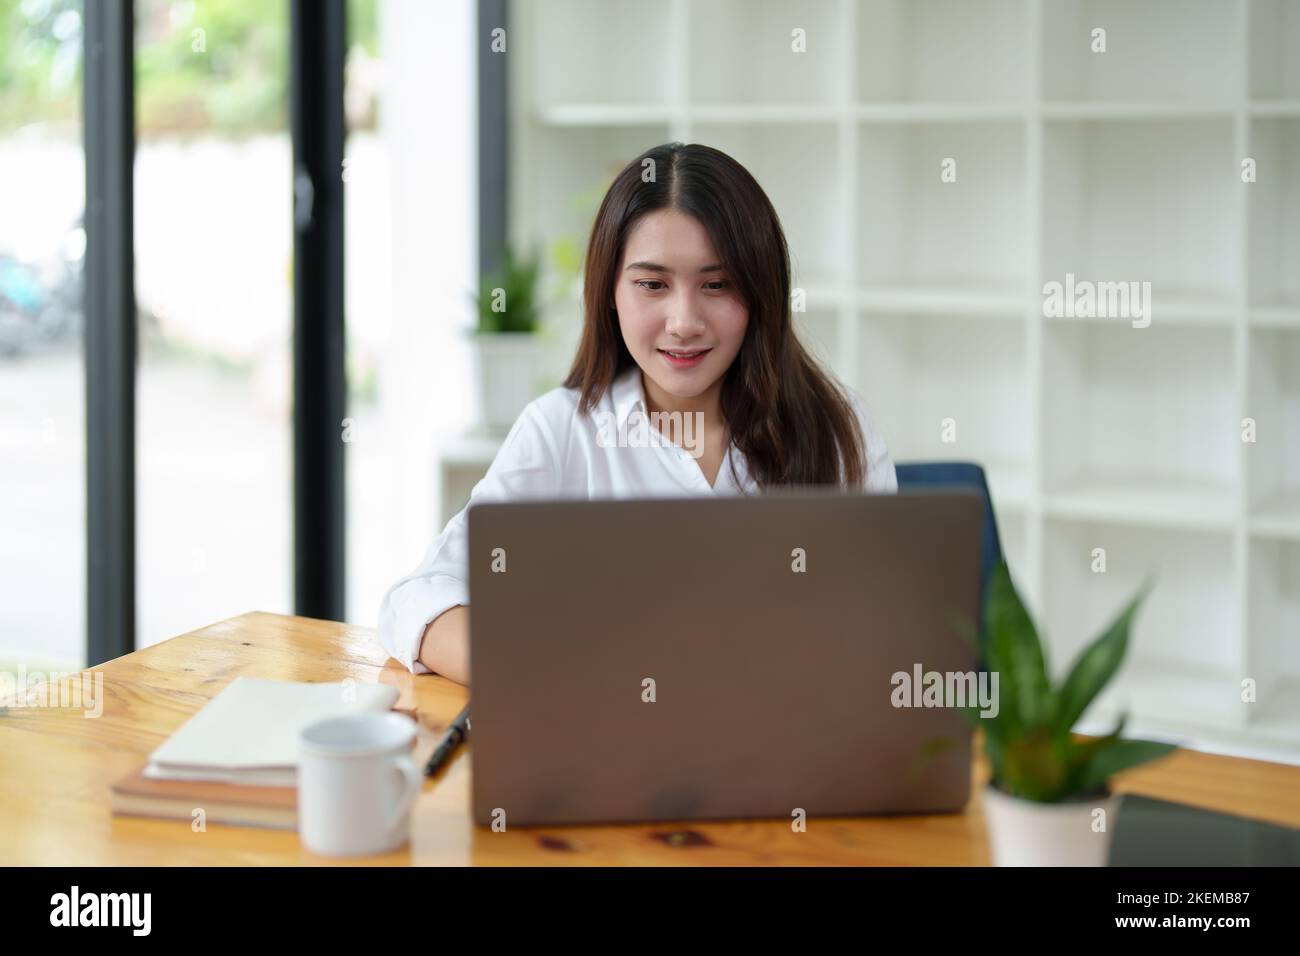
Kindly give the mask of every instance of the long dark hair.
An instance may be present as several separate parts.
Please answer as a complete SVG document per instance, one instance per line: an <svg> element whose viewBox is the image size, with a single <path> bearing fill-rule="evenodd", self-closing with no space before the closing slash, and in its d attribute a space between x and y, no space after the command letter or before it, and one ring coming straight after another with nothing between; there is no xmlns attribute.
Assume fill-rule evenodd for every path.
<svg viewBox="0 0 1300 956"><path fill-rule="evenodd" d="M741 350L725 374L720 397L721 412L737 449L744 454L750 473L761 488L789 485L863 485L866 468L861 427L848 398L798 341L791 321L789 253L782 228L772 203L752 175L732 157L710 146L674 142L650 149L628 164L617 176L600 204L586 252L584 299L585 321L579 346L564 386L581 390L579 409L588 414L621 371L636 363L625 345L612 305L616 275L628 235L641 215L669 207L694 216L705 227L728 275L748 309L748 322ZM651 181L642 181L646 160L653 160Z"/></svg>

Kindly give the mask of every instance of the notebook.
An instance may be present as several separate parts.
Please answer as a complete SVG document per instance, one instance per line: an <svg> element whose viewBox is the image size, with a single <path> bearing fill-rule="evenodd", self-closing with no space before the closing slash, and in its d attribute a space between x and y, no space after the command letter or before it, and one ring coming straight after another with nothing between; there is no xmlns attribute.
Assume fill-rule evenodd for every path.
<svg viewBox="0 0 1300 956"><path fill-rule="evenodd" d="M297 826L297 787L247 785L216 781L147 777L143 764L112 785L111 792L111 808L114 815L184 820L194 824L201 809L204 823L274 828L294 830ZM404 713L417 723L417 740L411 756L418 766L424 766L441 740L446 729L445 722L432 721L415 711L395 707L393 712Z"/></svg>
<svg viewBox="0 0 1300 956"><path fill-rule="evenodd" d="M111 787L111 808L114 815L138 816L195 821L201 809L204 823L289 829L297 828L297 789L292 787L252 786L208 781L148 778L141 766Z"/></svg>
<svg viewBox="0 0 1300 956"><path fill-rule="evenodd" d="M383 712L391 709L400 694L394 686L353 682L305 683L237 677L152 753L142 775L153 780L188 780L271 787L295 787L300 731L319 720L359 712Z"/></svg>

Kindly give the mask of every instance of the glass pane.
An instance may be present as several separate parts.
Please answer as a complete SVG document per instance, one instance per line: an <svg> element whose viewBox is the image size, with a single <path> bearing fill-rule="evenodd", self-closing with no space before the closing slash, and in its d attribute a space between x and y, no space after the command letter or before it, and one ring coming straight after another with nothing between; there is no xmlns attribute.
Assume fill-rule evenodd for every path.
<svg viewBox="0 0 1300 956"><path fill-rule="evenodd" d="M0 243L0 671L67 670L85 666L85 461L81 281L85 242L81 225L85 180L81 122L82 6L80 0L0 0Z"/></svg>
<svg viewBox="0 0 1300 956"><path fill-rule="evenodd" d="M141 312L141 362L137 395L138 545L138 644L142 647L221 619L254 610L292 613L291 364L292 292L291 148L288 130L288 5L286 0L137 0L136 55L138 142L135 169L136 283Z"/></svg>
<svg viewBox="0 0 1300 956"><path fill-rule="evenodd" d="M382 594L397 578L411 570L440 528L438 451L470 424L467 332L473 323L477 260L475 145L474 4L350 0L346 101L349 130L344 168L346 293L349 397L346 428L348 481L347 618L374 627ZM431 56L428 37L440 37L437 56Z"/></svg>

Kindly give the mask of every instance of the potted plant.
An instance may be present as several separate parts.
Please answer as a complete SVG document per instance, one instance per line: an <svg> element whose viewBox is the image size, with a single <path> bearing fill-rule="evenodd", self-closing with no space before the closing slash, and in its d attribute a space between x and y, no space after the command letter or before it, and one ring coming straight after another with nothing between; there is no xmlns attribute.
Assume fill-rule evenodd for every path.
<svg viewBox="0 0 1300 956"><path fill-rule="evenodd" d="M543 354L539 328L542 307L538 298L537 285L540 268L537 254L519 258L508 248L503 251L501 266L481 276L479 293L475 298L478 311L477 325L473 336L474 374L482 424L486 432L507 432L529 401L536 395L542 375Z"/></svg>
<svg viewBox="0 0 1300 956"><path fill-rule="evenodd" d="M991 575L985 597L982 645L985 669L998 675L998 708L995 715L982 719L978 707L961 708L968 721L983 731L983 746L992 776L982 795L993 864L1001 866L1030 865L1101 866L1107 862L1119 797L1109 791L1108 781L1115 773L1167 755L1176 748L1165 743L1120 738L1126 714L1111 733L1090 739L1071 733L1075 723L1118 670L1126 653L1130 624L1149 587L1147 582L1107 628L1080 653L1062 682L1054 687L1040 637L1013 585L1005 561Z"/></svg>

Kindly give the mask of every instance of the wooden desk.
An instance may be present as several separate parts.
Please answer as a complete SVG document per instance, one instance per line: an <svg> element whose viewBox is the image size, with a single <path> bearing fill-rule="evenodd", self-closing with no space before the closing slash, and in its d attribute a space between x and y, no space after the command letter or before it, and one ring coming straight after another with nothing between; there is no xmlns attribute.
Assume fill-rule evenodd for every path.
<svg viewBox="0 0 1300 956"><path fill-rule="evenodd" d="M180 636L103 665L103 716L89 720L80 710L15 707L0 712L0 865L278 865L334 863L303 850L295 832L211 825L203 832L191 832L190 822L114 817L109 812L109 784L140 765L153 749L237 675L303 681L357 680L392 684L400 690L399 707L416 709L424 723L440 729L458 713L468 696L467 689L437 676L415 676L386 658L371 629L268 613L250 613ZM452 865L474 864L939 865L987 864L987 851L978 792L962 814L901 818L810 818L806 833L793 833L788 821L524 828L498 834L472 825L469 812L470 750L465 746L438 778L428 781L414 811L411 844L399 852L347 862ZM1117 779L1115 788L1300 827L1300 768L1185 751ZM987 772L978 764L974 774L978 788Z"/></svg>

